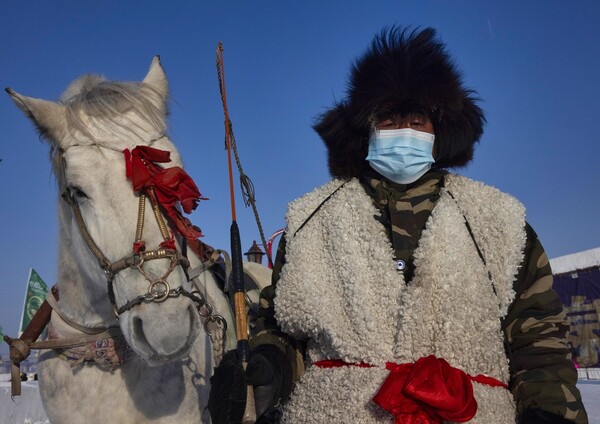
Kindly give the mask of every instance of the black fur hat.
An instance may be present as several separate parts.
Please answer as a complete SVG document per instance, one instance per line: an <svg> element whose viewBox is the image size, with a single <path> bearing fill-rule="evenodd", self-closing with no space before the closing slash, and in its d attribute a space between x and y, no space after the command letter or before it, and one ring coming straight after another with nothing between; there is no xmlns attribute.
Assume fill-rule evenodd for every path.
<svg viewBox="0 0 600 424"><path fill-rule="evenodd" d="M383 31L375 37L370 48L363 56L357 59L352 68L347 91L347 98L320 116L313 127L324 141L328 150L328 164L331 175L337 177L356 177L371 168L366 160L369 138L374 119L383 114L419 112L428 114L434 127L436 144L434 168L464 167L472 158L475 144L482 134L485 121L483 112L477 104L477 93L463 86L460 73L455 67L442 42L437 39L435 30L431 28L410 31L396 27Z"/></svg>

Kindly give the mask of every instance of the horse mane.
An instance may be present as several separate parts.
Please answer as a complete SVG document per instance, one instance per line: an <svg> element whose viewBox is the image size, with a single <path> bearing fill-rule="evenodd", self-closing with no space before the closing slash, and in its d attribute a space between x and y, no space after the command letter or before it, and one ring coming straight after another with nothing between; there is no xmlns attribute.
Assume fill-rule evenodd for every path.
<svg viewBox="0 0 600 424"><path fill-rule="evenodd" d="M87 129L88 123L83 119L83 115L95 118L95 122L101 122L105 129L121 132L124 128L127 132L136 133L129 126L140 126L130 121L115 118L124 116L124 112L132 112L145 120L155 130L159 133L164 133L166 129L166 119L167 111L161 107L165 102L160 93L149 85L142 82L130 82L110 81L99 75L89 74L81 77L73 82L60 97L59 101L66 109L67 124L70 129L79 131L91 139L97 142Z"/></svg>
<svg viewBox="0 0 600 424"><path fill-rule="evenodd" d="M89 74L83 76L72 82L60 97L58 103L65 107L65 112L67 127L70 132L79 132L91 141L90 145L111 148L104 140L97 140L89 129L89 117L93 118L94 124L100 126L107 131L128 137L141 138L136 128L141 129L140 124L131 119L127 119L126 113L132 113L143 119L157 134L164 134L166 130L166 119L168 112L164 96L151 86L143 82L131 82L111 81L99 75ZM63 179L62 172L63 168L61 150L52 142L50 155L60 186ZM140 140L147 143L149 140Z"/></svg>

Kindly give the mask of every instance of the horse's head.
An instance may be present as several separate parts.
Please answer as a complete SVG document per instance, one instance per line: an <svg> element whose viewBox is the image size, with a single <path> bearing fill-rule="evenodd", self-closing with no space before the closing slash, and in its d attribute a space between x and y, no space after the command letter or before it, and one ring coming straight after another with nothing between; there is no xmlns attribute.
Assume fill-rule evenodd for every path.
<svg viewBox="0 0 600 424"><path fill-rule="evenodd" d="M119 324L130 347L151 365L185 357L201 328L184 269L186 259L181 257L177 236L173 241L172 234L178 234L183 230L196 231L184 218L178 222L175 201L161 199L160 190L145 186L137 192L131 186L136 184L135 167L153 176L165 170L178 169L162 178L167 190L182 182L181 160L177 151L166 135L167 98L168 90L167 80L159 61L155 58L145 79L139 83L112 82L91 74L74 81L57 103L23 96L7 88L13 100L37 126L42 137L50 143L53 168L59 185L60 257L58 277L63 313L72 320L89 327ZM170 159L160 160L133 152L138 145L170 152ZM140 203L142 193L148 200Z"/></svg>

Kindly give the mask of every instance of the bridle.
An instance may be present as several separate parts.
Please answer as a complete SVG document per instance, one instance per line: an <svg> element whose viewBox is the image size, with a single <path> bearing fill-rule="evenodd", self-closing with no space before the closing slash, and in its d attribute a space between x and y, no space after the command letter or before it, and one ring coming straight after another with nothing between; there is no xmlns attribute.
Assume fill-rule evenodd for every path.
<svg viewBox="0 0 600 424"><path fill-rule="evenodd" d="M167 278L177 266L181 266L187 277L190 265L189 260L177 250L174 239L167 228L154 191L152 187L146 188L146 194L140 191L135 241L133 245L132 253L112 263L97 245L89 233L73 190L67 187L63 191L61 196L70 207L82 237L88 247L97 260L106 277L108 295L117 319L123 313L141 304L150 302L161 303L170 298L174 298L181 295L190 298L196 305L200 316L205 319L205 327L211 322L219 324L226 328L226 322L222 316L212 314L212 305L206 301L204 294L197 290L188 291L181 286L174 288L170 287ZM129 268L134 269L143 275L149 284L148 291L118 307L116 303L113 281L117 273ZM163 240L157 250L146 250L143 235L146 197L148 197ZM170 263L165 273L159 278L153 278L144 270L143 266L146 262L160 259L169 259ZM62 160L63 168L67 165Z"/></svg>
<svg viewBox="0 0 600 424"><path fill-rule="evenodd" d="M206 299L202 292L197 290L187 291L182 286L172 289L166 279L178 265L182 267L188 280L208 270L222 252L214 251L210 254L211 258L207 260L202 259L202 265L190 271L188 259L177 250L174 238L169 233L152 187L145 189L146 193L140 191L136 235L132 253L115 262L111 262L93 240L86 225L73 190L67 187L60 194L72 211L81 235L86 244L97 260L106 277L109 298L117 319L123 313L145 302L159 303L181 295L189 298L194 302L207 333L213 343L213 357L218 365L224 352L227 323L222 315L214 314L212 306ZM19 375L21 362L29 356L31 349L56 349L63 350L84 346L92 342L96 347L99 340L112 340L123 337L118 327L98 328L88 328L78 324L61 314L58 302L58 287L55 286L20 337L16 339L4 336L10 347L10 356L13 363L11 369L11 392L13 396L20 395L21 391ZM117 307L115 297L113 283L115 275L128 267L139 271L149 283L148 292L126 302L122 307ZM146 251L143 234L146 197L149 197L163 240L160 244L159 249ZM50 321L53 310L58 316L68 326L83 334L78 336L41 341L36 341ZM170 263L166 272L158 279L151 278L142 266L147 262L158 259L169 259ZM62 164L63 177L66 174L66 164L62 155L57 161Z"/></svg>
<svg viewBox="0 0 600 424"><path fill-rule="evenodd" d="M62 197L71 208L81 235L86 244L97 260L106 277L107 283L108 296L117 317L124 312L145 301L151 301L159 303L165 301L168 297L179 295L179 290L172 290L166 279L176 266L180 265L186 270L189 266L189 261L176 250L164 248L148 251L135 248L131 254L115 262L111 262L93 240L84 221L79 205L72 191L67 188L62 192ZM150 284L148 292L142 295L120 307L116 305L113 283L116 274L127 268L132 268L138 270ZM143 266L145 262L158 259L170 259L170 264L164 275L158 279L154 280L144 271ZM141 241L141 233L143 229L145 204L145 195L141 194L140 196L136 234L136 242ZM160 214L159 226L165 224Z"/></svg>

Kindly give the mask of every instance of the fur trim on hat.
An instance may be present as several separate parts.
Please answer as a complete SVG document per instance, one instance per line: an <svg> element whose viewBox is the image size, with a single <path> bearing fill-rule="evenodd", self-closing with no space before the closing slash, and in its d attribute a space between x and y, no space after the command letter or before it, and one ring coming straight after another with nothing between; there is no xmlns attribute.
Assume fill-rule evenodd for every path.
<svg viewBox="0 0 600 424"><path fill-rule="evenodd" d="M474 145L481 137L485 120L483 112L476 103L478 99L475 92L463 86L460 73L456 68L443 43L437 39L435 30L431 28L409 31L396 26L376 36L367 52L357 59L352 68L349 80L346 100L336 103L334 107L317 118L314 128L324 141L328 150L328 163L331 176L344 178L360 176L369 166L366 160L369 137L374 119L380 114L397 113L424 112L428 114L434 126L436 142L436 168L463 167L473 158Z"/></svg>

